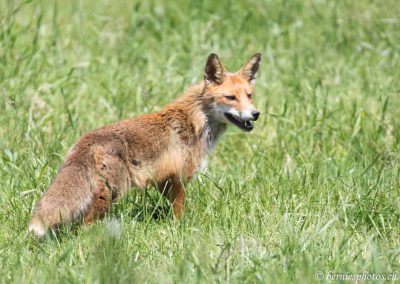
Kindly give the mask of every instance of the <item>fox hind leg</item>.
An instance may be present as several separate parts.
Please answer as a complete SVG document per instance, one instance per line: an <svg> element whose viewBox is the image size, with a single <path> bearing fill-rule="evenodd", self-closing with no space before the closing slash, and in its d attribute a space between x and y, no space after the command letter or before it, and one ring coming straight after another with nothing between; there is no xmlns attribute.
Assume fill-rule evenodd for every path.
<svg viewBox="0 0 400 284"><path fill-rule="evenodd" d="M83 222L87 224L93 223L95 220L103 218L110 209L112 204L112 190L107 186L107 182L101 178L97 178L96 187L93 192L93 197L92 202L89 207L89 208L83 218Z"/></svg>
<svg viewBox="0 0 400 284"><path fill-rule="evenodd" d="M129 173L125 162L122 158L121 149L118 149L119 143L107 149L100 147L97 148L94 156L95 160L95 164L96 174L94 178L93 199L83 219L84 223L92 223L97 219L102 219L111 208L113 202L115 202L130 186L129 177ZM112 147L116 147L116 150Z"/></svg>

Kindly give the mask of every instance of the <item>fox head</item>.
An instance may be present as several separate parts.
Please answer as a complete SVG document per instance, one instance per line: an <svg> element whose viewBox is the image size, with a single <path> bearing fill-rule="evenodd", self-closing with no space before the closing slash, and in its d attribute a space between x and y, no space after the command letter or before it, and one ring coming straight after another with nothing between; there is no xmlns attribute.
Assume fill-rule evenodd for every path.
<svg viewBox="0 0 400 284"><path fill-rule="evenodd" d="M210 54L206 63L205 70L205 86L204 93L211 101L209 105L211 115L217 120L224 123L231 123L247 133L253 129L253 122L259 118L260 112L253 106L253 85L255 82L255 77L260 65L261 58L261 54L257 53L235 73L227 72L219 58L216 54Z"/></svg>

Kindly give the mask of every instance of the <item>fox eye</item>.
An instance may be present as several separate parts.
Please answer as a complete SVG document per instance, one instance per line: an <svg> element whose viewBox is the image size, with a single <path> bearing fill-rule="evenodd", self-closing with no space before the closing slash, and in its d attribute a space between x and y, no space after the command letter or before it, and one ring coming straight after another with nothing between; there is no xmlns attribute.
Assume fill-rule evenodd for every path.
<svg viewBox="0 0 400 284"><path fill-rule="evenodd" d="M234 96L225 96L226 99L231 100L231 101L236 99L236 97Z"/></svg>
<svg viewBox="0 0 400 284"><path fill-rule="evenodd" d="M252 94L250 93L247 95L249 99L252 99Z"/></svg>

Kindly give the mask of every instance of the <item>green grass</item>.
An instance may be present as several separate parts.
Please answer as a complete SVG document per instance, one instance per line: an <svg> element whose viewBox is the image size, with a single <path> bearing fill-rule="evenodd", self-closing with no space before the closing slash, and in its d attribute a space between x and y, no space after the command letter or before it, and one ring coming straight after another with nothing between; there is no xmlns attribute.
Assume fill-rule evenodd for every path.
<svg viewBox="0 0 400 284"><path fill-rule="evenodd" d="M400 279L400 118L400 6L398 1L310 1L145 1L24 1L0 0L0 283L126 283L147 281L154 283L198 282L303 283L318 282L315 272L356 273L387 273L398 271ZM133 190L115 206L106 219L92 226L64 230L58 235L42 242L31 239L27 233L27 226L33 205L50 184L68 149L78 137L87 131L124 118L158 110L192 83L202 79L205 60L210 52L218 53L229 70L235 70L257 51L263 54L262 67L256 83L255 101L262 114L253 132L245 134L231 126L210 158L208 173L196 177L187 188L187 210L183 222L174 222L169 211L156 218L151 215L167 204L153 188L142 192Z"/></svg>

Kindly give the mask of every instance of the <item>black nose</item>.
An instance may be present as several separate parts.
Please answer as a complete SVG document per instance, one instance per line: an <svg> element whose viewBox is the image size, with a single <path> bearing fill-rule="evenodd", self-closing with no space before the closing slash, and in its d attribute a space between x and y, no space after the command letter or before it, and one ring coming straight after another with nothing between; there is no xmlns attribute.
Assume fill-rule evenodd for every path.
<svg viewBox="0 0 400 284"><path fill-rule="evenodd" d="M252 115L254 118L254 120L257 120L259 118L260 114L260 112L258 111L254 111L253 110Z"/></svg>

